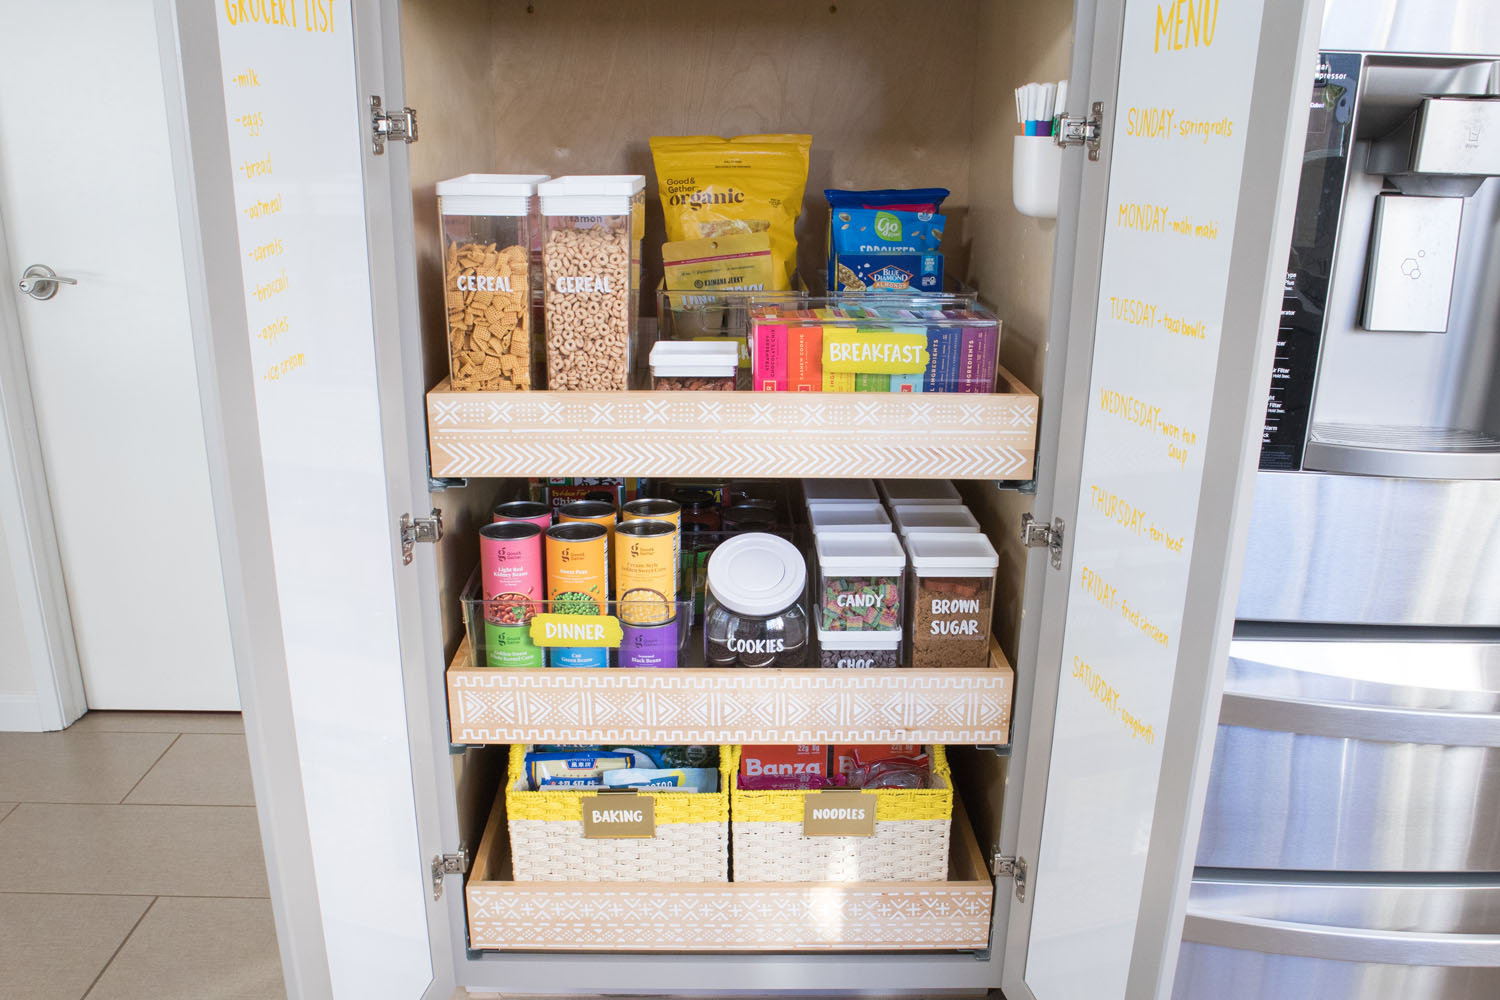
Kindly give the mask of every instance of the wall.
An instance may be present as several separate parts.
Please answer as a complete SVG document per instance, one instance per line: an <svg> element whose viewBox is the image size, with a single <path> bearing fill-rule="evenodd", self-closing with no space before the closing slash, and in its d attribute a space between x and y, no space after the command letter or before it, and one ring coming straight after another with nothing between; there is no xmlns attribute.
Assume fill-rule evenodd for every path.
<svg viewBox="0 0 1500 1000"><path fill-rule="evenodd" d="M30 651L27 646L16 582L11 572L12 558L5 532L0 529L0 721L3 721L6 700L23 695L28 701L36 694Z"/></svg>

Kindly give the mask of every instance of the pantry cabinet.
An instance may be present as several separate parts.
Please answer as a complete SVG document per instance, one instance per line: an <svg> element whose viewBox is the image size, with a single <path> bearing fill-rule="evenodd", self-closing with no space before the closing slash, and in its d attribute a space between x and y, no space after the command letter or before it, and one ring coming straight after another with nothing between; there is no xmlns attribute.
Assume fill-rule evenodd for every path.
<svg viewBox="0 0 1500 1000"><path fill-rule="evenodd" d="M446 1000L454 986L516 994L1006 991L1011 998L1167 996L1180 937L1229 636L1314 63L1319 0L1078 0L1071 13L1039 0L848 4L431 0L268 4L159 0L202 394L247 733L284 963L294 996ZM821 258L820 188L943 184L952 189L950 270L979 289L1003 322L999 391L987 396L642 392L452 392L441 302L434 181L470 172L651 173L649 135L810 131L814 148L799 258L805 273ZM458 600L474 562L473 534L508 477L560 475L954 478L1000 552L996 644L985 667L856 670L493 671L472 666ZM957 790L948 881L868 883L516 883L498 788L507 744L534 742L835 742L838 738L950 744ZM1071 82L1056 223L1020 222L1008 201L1013 73L1066 72ZM647 287L659 216L648 213Z"/></svg>

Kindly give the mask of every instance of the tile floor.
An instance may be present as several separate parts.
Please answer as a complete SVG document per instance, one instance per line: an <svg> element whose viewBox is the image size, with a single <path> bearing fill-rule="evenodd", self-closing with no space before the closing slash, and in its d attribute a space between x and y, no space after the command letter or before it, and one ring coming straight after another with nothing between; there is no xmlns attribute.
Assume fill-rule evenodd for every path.
<svg viewBox="0 0 1500 1000"><path fill-rule="evenodd" d="M262 857L240 716L232 714L94 712L64 732L41 734L0 733L0 996L8 1000L269 1000L285 996Z"/></svg>

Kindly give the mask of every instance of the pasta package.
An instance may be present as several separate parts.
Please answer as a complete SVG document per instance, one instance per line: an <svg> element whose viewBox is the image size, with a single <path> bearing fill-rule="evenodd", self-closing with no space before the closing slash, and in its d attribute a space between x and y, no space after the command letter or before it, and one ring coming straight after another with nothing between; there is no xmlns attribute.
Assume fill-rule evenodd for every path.
<svg viewBox="0 0 1500 1000"><path fill-rule="evenodd" d="M667 240L672 242L761 233L769 235L772 265L770 290L789 290L796 267L796 227L809 168L810 135L746 135L729 139L710 136L654 137L650 140L665 219Z"/></svg>

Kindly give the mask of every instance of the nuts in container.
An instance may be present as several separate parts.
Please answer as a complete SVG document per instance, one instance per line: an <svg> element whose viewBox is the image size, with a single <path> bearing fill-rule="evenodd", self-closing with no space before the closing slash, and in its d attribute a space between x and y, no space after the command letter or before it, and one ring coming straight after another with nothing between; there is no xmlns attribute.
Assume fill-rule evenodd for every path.
<svg viewBox="0 0 1500 1000"><path fill-rule="evenodd" d="M650 357L653 388L659 390L733 391L736 387L736 378L739 362L739 349L737 343L727 338L713 341L660 341L651 348Z"/></svg>
<svg viewBox="0 0 1500 1000"><path fill-rule="evenodd" d="M549 389L558 390L599 391L627 389L638 302L640 242L644 226L644 179L641 175L563 177L539 185L544 230L543 256Z"/></svg>
<svg viewBox="0 0 1500 1000"><path fill-rule="evenodd" d="M535 226L535 191L546 175L499 175L471 174L437 183L443 246L444 299L450 355L450 375L453 388L462 391L513 391L533 388L535 368L531 345L531 259L529 251Z"/></svg>

